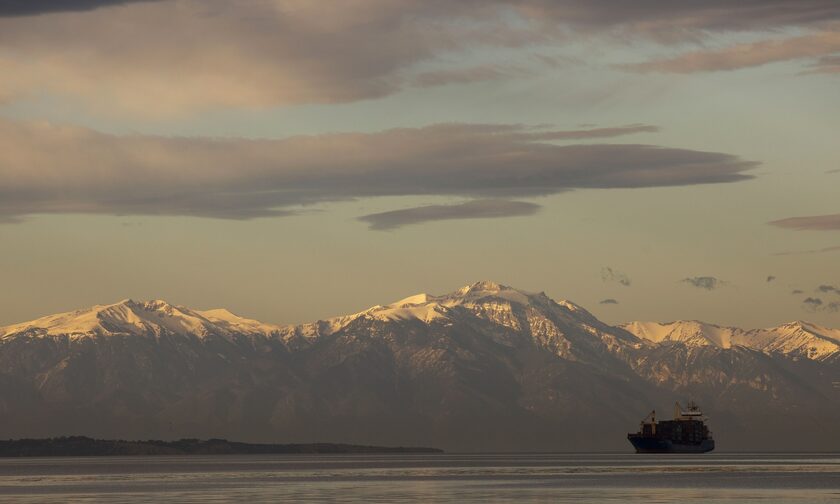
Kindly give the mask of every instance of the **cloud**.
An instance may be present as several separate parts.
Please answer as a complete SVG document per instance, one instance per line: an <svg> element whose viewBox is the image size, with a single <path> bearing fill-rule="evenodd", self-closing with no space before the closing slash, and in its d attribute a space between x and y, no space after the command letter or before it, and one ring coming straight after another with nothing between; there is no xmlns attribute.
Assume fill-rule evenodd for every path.
<svg viewBox="0 0 840 504"><path fill-rule="evenodd" d="M547 141L552 140L577 140L599 138L608 138L638 133L653 132L658 132L660 129L656 126L644 124L631 124L626 126L594 128L560 131L546 131L541 133L531 132L526 133L530 139Z"/></svg>
<svg viewBox="0 0 840 504"><path fill-rule="evenodd" d="M817 287L816 291L823 293L835 293L840 294L840 289L834 286L825 284L822 284Z"/></svg>
<svg viewBox="0 0 840 504"><path fill-rule="evenodd" d="M834 301L825 303L821 298L809 297L803 300L803 307L807 310L813 312L823 311L824 312L834 312L832 313L840 312L840 302Z"/></svg>
<svg viewBox="0 0 840 504"><path fill-rule="evenodd" d="M0 17L17 16L26 16L43 14L57 12L93 10L102 7L119 5L143 1L158 1L156 0L0 0Z"/></svg>
<svg viewBox="0 0 840 504"><path fill-rule="evenodd" d="M616 305L620 303L617 300L612 298L608 298L600 301L599 304L606 305Z"/></svg>
<svg viewBox="0 0 840 504"><path fill-rule="evenodd" d="M623 286L631 286L631 281L627 275L623 273L613 269L610 267L603 267L601 270L601 277L603 281L608 282L616 282Z"/></svg>
<svg viewBox="0 0 840 504"><path fill-rule="evenodd" d="M799 289L796 289L791 292L792 295L800 295L804 293L805 292Z"/></svg>
<svg viewBox="0 0 840 504"><path fill-rule="evenodd" d="M411 85L421 88L440 86L450 84L465 84L535 76L546 69L581 65L585 63L582 59L566 56L522 53L518 55L514 63L489 63L470 66L465 66L459 61L456 67L444 67L420 72L415 74L410 81Z"/></svg>
<svg viewBox="0 0 840 504"><path fill-rule="evenodd" d="M367 215L357 218L361 221L367 222L371 230L390 230L404 226L432 221L463 219L480 219L534 215L541 207L536 204L526 202L491 199L492 200L475 200L459 204L445 205L432 205Z"/></svg>
<svg viewBox="0 0 840 504"><path fill-rule="evenodd" d="M803 300L803 306L812 311L816 311L823 305L823 301L820 298L808 297Z"/></svg>
<svg viewBox="0 0 840 504"><path fill-rule="evenodd" d="M711 291L726 285L728 282L709 276L700 276L696 277L691 277L680 280L680 282L685 283L694 287Z"/></svg>
<svg viewBox="0 0 840 504"><path fill-rule="evenodd" d="M840 19L840 6L833 0L749 0L715 0L675 2L668 0L645 0L630 2L618 2L614 0L589 0L585 2L574 0L526 0L513 3L535 17L545 18L582 28L620 27L636 33L645 33L668 39L689 33L705 33L714 31L755 30L761 31L788 26L813 26Z"/></svg>
<svg viewBox="0 0 840 504"><path fill-rule="evenodd" d="M795 251L791 251L779 252L772 254L776 256L797 255L806 255L823 253L840 251L840 246L831 246L826 248L816 249Z"/></svg>
<svg viewBox="0 0 840 504"><path fill-rule="evenodd" d="M820 58L811 65L809 70L807 70L803 73L810 74L829 74L840 73L840 55L834 56L824 56ZM831 170L827 173L835 173L840 172L840 170Z"/></svg>
<svg viewBox="0 0 840 504"><path fill-rule="evenodd" d="M482 23L499 23L499 8L472 3L370 0L348 0L344 2L184 0L175 2L131 2L116 8L43 16L0 18L0 73L4 76L0 92L8 101L46 94L79 101L90 109L115 114L164 117L220 107L258 107L310 103L341 103L383 97L410 86L415 65L477 46L514 47L533 42L538 35L524 27L502 26L488 33ZM472 29L463 24L472 21Z"/></svg>
<svg viewBox="0 0 840 504"><path fill-rule="evenodd" d="M776 276L770 275L766 277L766 282L768 283L772 282L777 278L775 277Z"/></svg>
<svg viewBox="0 0 840 504"><path fill-rule="evenodd" d="M687 73L733 70L763 65L770 63L822 56L840 51L840 32L833 30L783 39L772 39L751 43L739 44L722 49L702 50L681 54L675 57L638 63L619 65L622 69L638 72Z"/></svg>
<svg viewBox="0 0 840 504"><path fill-rule="evenodd" d="M372 133L338 133L277 139L189 138L136 135L115 136L80 127L0 120L0 220L11 221L30 214L57 213L94 213L116 215L181 215L237 219L294 214L301 205L373 196L434 195L484 199L503 199L549 195L580 188L634 188L735 182L752 178L743 172L757 165L727 154L632 144L558 145L541 141L557 136L549 129L515 125L441 124L418 128L401 128Z"/></svg>
<svg viewBox="0 0 840 504"><path fill-rule="evenodd" d="M831 214L829 215L795 217L778 220L770 222L769 224L782 228L800 230L814 230L831 231L840 230L840 214ZM823 251L833 250L830 248Z"/></svg>
<svg viewBox="0 0 840 504"><path fill-rule="evenodd" d="M494 80L520 75L526 72L523 69L515 67L507 67L500 65L482 65L467 68L445 69L425 72L414 77L414 84L420 87L428 87L439 86L449 84L463 84L475 82Z"/></svg>
<svg viewBox="0 0 840 504"><path fill-rule="evenodd" d="M0 75L0 102L48 95L74 101L100 113L163 117L222 107L263 107L310 103L328 104L380 98L408 88L493 80L529 73L519 63L537 56L535 50L558 52L583 37L603 37L626 45L628 39L656 40L665 43L705 40L710 34L733 30L779 30L793 26L817 30L840 17L839 3L828 0L802 0L793 7L790 0L685 2L646 1L634 2L559 0L350 0L335 2L284 0L230 2L224 0L139 1L118 0L0 0ZM696 62L687 67L718 65L723 59L733 66L811 55L826 56L827 40L810 42L793 39L754 48L769 56L688 56ZM515 65L478 62L465 68L447 68L447 64L495 48L516 50ZM802 36L830 38L833 30L825 28L823 34Z"/></svg>

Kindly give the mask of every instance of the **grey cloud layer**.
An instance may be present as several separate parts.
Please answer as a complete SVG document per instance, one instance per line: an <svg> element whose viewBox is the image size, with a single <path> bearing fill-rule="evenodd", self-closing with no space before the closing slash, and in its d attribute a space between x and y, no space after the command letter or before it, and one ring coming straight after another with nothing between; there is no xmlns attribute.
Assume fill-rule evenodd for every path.
<svg viewBox="0 0 840 504"><path fill-rule="evenodd" d="M786 26L805 26L822 24L828 21L840 19L840 4L833 0L699 0L695 1L647 0L628 2L612 0L525 0L514 2L527 11L578 26L588 27L622 26L639 31L645 31L664 35L682 31L766 30Z"/></svg>
<svg viewBox="0 0 840 504"><path fill-rule="evenodd" d="M0 73L4 74L0 102L43 92L80 100L93 109L141 115L170 115L212 107L253 107L303 103L336 103L381 97L395 92L405 85L404 72L412 65L446 51L455 51L478 36L453 30L444 19L438 19L439 2L392 2L381 0L352 0L345 2L230 2L226 0L187 0L175 2L144 2L127 4L119 8L50 16L0 19ZM451 5L451 16L456 19L468 6ZM471 9L470 15L481 19L485 8ZM508 43L516 45L514 34ZM493 36L505 38L501 31Z"/></svg>
<svg viewBox="0 0 840 504"><path fill-rule="evenodd" d="M165 116L216 107L256 107L306 103L338 103L382 97L407 88L490 80L521 74L523 69L480 63L472 67L440 68L441 60L461 60L465 51L481 48L516 48L527 52L536 46L559 48L574 36L597 36L618 31L624 40L629 36L668 42L704 39L710 33L728 30L769 30L795 26L817 30L840 18L840 2L817 0L671 2L650 0L641 2L536 0L350 0L339 2L189 0L171 1L68 0L64 2L15 0L0 3L0 46L1 102L48 94L80 101L99 112ZM723 62L730 67L783 58L823 55L836 45L831 30L823 29L820 41L794 40L777 49L773 42L733 54L689 55L676 62L652 62L637 69L708 69ZM7 17L16 14L60 11L75 11L51 16ZM819 72L833 67L833 59L827 59ZM108 9L93 9L105 5L116 6Z"/></svg>
<svg viewBox="0 0 840 504"><path fill-rule="evenodd" d="M0 16L23 16L36 15L57 12L93 10L102 7L126 4L135 2L152 1L159 1L157 0L0 0Z"/></svg>
<svg viewBox="0 0 840 504"><path fill-rule="evenodd" d="M614 0L486 0L478 1L462 0L462 3L474 7L481 3L496 6L512 7L527 16L547 16L555 20L574 25L591 26L604 26L629 24L643 26L668 23L679 27L703 30L765 29L783 26L802 26L840 18L840 7L832 0L735 0L715 0L675 2L668 0L646 0L631 2L622 2ZM106 6L153 0L0 0L0 16L69 11L88 10ZM391 0L387 2L409 10L425 3L438 10L443 15L447 6L451 7L451 2L441 2L433 0ZM369 1L361 2L348 2L350 8L362 5L384 5L384 2ZM278 0L275 4L293 7L300 2ZM256 1L244 0L236 3L246 9ZM334 9L340 9L340 4L330 5Z"/></svg>
<svg viewBox="0 0 840 504"><path fill-rule="evenodd" d="M740 30L750 30L767 34L768 38L759 42L745 43L717 49L709 49L705 47L672 57L618 66L626 70L642 72L687 73L741 69L776 62L808 58L815 59L806 73L837 73L840 68L840 38L837 33L840 19L840 3L832 0L721 0L687 1L651 0L636 2L618 2L611 0L598 0L578 3L577 9L572 8L576 2L566 1L542 0L528 4L542 4L542 13L578 26L609 27L618 29L629 35L644 34L666 43L705 40L713 33ZM786 37L774 32L791 26L808 29L803 35Z"/></svg>
<svg viewBox="0 0 840 504"><path fill-rule="evenodd" d="M811 216L795 217L778 220L770 222L771 225L783 228L799 230L818 230L829 231L840 230L840 214L828 214L830 215ZM835 247L830 247L820 251L828 251L835 250Z"/></svg>
<svg viewBox="0 0 840 504"><path fill-rule="evenodd" d="M464 219L476 219L493 218L534 215L541 207L537 204L526 202L502 200L475 200L459 204L443 205L432 205L373 214L362 216L358 220L368 223L371 230L389 230L408 225L432 221Z"/></svg>
<svg viewBox="0 0 840 504"><path fill-rule="evenodd" d="M420 195L448 195L475 198L505 198L547 195L578 188L629 188L734 182L751 178L745 171L757 165L728 154L632 144L556 145L542 141L563 136L563 132L512 125L441 124L420 128L393 129L377 133L342 133L269 140L112 136L83 128L0 121L0 219L12 220L30 213L86 213L162 215L188 215L238 219L289 214L298 205L371 196Z"/></svg>

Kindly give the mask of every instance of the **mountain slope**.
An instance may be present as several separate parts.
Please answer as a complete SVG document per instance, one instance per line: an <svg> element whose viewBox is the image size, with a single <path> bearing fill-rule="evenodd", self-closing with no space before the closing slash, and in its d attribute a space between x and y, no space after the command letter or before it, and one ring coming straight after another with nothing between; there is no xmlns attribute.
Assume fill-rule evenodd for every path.
<svg viewBox="0 0 840 504"><path fill-rule="evenodd" d="M833 341L832 331L803 323L769 334L694 323L606 325L580 306L490 282L479 282L440 296L420 294L350 315L296 326L279 327L239 317L223 310L196 311L159 301L143 302L125 301L0 328L0 421L9 437L78 434L119 438L229 437L249 441L294 442L334 441L362 444L425 445L457 450L578 450L630 448L623 437L651 407L666 408L675 401L693 397L711 414L721 447L762 449L804 421L813 422L806 433L792 441L824 448L840 435L840 395L834 386L840 366L830 353L810 351L813 341Z"/></svg>

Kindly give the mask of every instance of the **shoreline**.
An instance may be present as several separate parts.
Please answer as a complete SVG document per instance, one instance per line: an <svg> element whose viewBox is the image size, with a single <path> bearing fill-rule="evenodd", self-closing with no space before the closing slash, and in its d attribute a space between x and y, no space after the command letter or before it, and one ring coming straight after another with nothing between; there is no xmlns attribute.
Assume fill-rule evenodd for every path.
<svg viewBox="0 0 840 504"><path fill-rule="evenodd" d="M247 455L290 454L426 454L445 453L441 449L426 447L394 447L332 443L301 443L279 444L235 442L222 439L181 439L173 441L153 440L112 440L96 439L84 436L64 436L51 438L0 440L0 458L45 457L170 455Z"/></svg>

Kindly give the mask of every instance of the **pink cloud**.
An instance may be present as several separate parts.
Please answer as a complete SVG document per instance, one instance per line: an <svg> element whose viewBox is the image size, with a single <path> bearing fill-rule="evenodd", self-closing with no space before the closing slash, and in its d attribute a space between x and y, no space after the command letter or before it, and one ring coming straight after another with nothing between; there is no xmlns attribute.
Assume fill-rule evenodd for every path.
<svg viewBox="0 0 840 504"><path fill-rule="evenodd" d="M770 63L818 57L840 51L840 31L827 31L802 36L780 39L773 39L752 43L740 44L721 49L696 51L682 54L675 57L639 63L620 65L623 69L638 72L688 73L731 70L758 66Z"/></svg>
<svg viewBox="0 0 840 504"><path fill-rule="evenodd" d="M799 230L818 230L829 231L840 230L840 214L829 214L831 215L808 216L787 218L770 222L771 225L783 228ZM824 251L833 250L832 247Z"/></svg>

